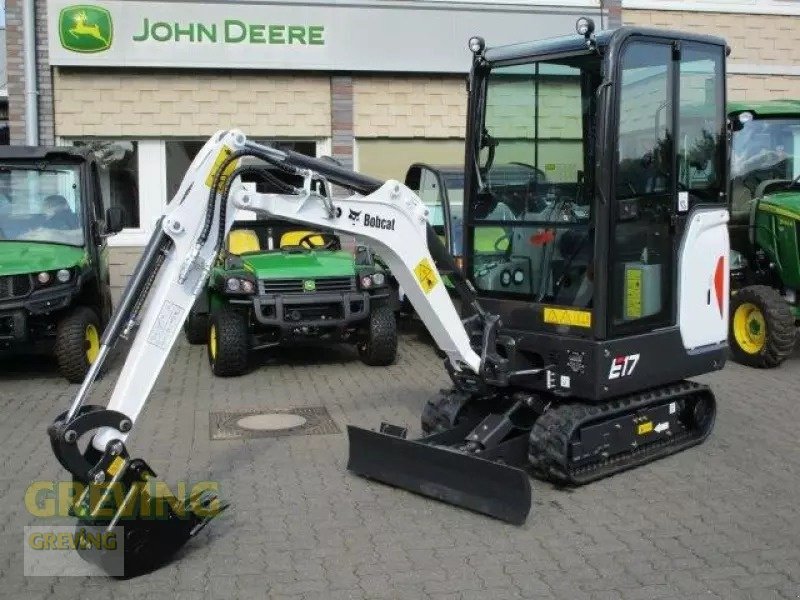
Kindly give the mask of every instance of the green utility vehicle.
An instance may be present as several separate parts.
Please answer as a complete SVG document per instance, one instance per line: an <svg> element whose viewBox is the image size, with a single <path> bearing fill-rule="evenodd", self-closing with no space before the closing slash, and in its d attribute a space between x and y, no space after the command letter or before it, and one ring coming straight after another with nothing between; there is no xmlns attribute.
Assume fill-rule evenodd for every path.
<svg viewBox="0 0 800 600"><path fill-rule="evenodd" d="M730 345L736 361L750 366L768 368L777 366L792 354L800 321L800 101L780 100L755 103L734 103L729 106L729 115L733 136L731 162L731 285L733 292L730 307Z"/></svg>
<svg viewBox="0 0 800 600"><path fill-rule="evenodd" d="M122 228L122 211L118 207L110 208L104 213L97 162L89 150L69 147L32 147L0 146L0 356L27 354L54 354L64 378L74 383L81 382L99 352L101 334L112 310L106 243L106 238Z"/></svg>
<svg viewBox="0 0 800 600"><path fill-rule="evenodd" d="M197 301L183 327L189 343L206 343L211 370L217 376L236 376L246 371L250 351L278 346L343 343L355 344L363 363L376 366L392 364L397 348L397 330L388 275L370 249L359 246L352 250L344 249L338 235L323 231L311 231L286 222L271 220L236 220L210 278L207 290Z"/></svg>

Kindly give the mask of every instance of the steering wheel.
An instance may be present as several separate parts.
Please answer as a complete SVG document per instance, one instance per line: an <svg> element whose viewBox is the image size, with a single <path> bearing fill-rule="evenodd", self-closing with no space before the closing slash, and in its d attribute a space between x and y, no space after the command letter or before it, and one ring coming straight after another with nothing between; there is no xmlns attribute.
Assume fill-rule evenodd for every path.
<svg viewBox="0 0 800 600"><path fill-rule="evenodd" d="M328 250L333 248L337 244L338 240L336 237L330 234L320 233L309 233L299 240L297 244L299 246L305 247L309 249L317 249ZM321 237L323 240L323 245L320 246L313 243L311 239L315 237Z"/></svg>

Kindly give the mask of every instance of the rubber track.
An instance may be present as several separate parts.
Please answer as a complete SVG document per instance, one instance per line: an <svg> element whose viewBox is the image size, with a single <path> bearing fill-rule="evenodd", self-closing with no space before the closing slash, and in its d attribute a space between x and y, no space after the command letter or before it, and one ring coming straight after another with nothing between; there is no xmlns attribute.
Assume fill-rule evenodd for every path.
<svg viewBox="0 0 800 600"><path fill-rule="evenodd" d="M677 452L704 441L713 428L716 409L714 397L709 387L692 382L684 381L679 383L648 391L621 397L601 404L569 403L554 407L543 414L535 423L530 433L529 459L531 471L538 478L561 484L580 485L591 482ZM574 468L569 465L569 443L576 431L589 422L610 419L652 405L661 405L675 399L705 396L710 403L712 413L703 431L684 431L664 441L657 441L628 452Z"/></svg>

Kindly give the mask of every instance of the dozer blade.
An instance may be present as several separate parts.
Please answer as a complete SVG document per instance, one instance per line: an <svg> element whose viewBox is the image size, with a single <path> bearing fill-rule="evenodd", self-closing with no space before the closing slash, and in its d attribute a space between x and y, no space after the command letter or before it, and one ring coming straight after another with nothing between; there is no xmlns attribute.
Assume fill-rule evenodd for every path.
<svg viewBox="0 0 800 600"><path fill-rule="evenodd" d="M461 452L436 443L444 443L439 434L416 440L410 440L348 425L349 449L348 469L356 474L496 518L517 525L524 523L531 508L531 490L529 476L521 469L481 458L477 455ZM448 434L462 435L470 431L466 428L463 433L452 429Z"/></svg>

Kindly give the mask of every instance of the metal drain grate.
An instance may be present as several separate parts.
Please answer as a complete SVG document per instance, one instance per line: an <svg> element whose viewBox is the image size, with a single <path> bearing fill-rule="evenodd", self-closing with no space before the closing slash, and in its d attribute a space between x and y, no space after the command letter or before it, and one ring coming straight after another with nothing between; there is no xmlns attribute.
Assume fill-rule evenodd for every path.
<svg viewBox="0 0 800 600"><path fill-rule="evenodd" d="M259 409L213 412L209 413L209 432L211 440L231 440L252 438L279 437L294 435L324 435L337 434L341 432L335 421L331 418L326 408L322 406L313 406L271 410Z"/></svg>

